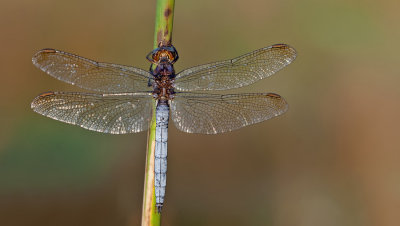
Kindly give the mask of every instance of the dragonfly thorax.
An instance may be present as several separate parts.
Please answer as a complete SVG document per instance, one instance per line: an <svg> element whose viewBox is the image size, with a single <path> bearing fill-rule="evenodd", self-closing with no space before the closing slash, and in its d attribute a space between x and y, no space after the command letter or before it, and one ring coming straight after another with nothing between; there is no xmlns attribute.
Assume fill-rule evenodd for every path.
<svg viewBox="0 0 400 226"><path fill-rule="evenodd" d="M175 72L172 64L167 62L162 62L158 64L157 64L156 68L152 71L152 73L154 77L158 77L167 76L172 79L175 78Z"/></svg>
<svg viewBox="0 0 400 226"><path fill-rule="evenodd" d="M169 63L161 62L163 63L158 64L152 73L154 77L153 90L153 96L158 100L164 101L171 100L173 97L174 91L173 84L175 76L173 65Z"/></svg>

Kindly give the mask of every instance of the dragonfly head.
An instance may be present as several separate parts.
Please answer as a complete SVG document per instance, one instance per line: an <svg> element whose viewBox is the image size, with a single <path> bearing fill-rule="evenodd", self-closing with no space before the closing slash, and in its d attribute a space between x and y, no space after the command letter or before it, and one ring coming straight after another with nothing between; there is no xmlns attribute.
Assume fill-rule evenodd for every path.
<svg viewBox="0 0 400 226"><path fill-rule="evenodd" d="M146 58L152 63L154 64L165 63L169 63L173 64L174 63L178 60L179 57L177 52L174 46L170 45L172 46L162 46L155 49L151 52L148 54Z"/></svg>

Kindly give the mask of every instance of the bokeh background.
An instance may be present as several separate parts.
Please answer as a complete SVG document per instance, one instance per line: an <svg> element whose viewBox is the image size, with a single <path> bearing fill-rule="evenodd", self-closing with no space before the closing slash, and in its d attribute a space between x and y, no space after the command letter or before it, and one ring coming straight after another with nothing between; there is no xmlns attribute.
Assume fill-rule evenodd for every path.
<svg viewBox="0 0 400 226"><path fill-rule="evenodd" d="M162 218L163 225L196 225L351 226L400 226L400 81L399 74L400 7L398 0L325 0L284 1L270 0L225 1L203 0L199 1L176 1L173 40L181 57L176 66L177 71L190 66L233 57L271 44L288 43L297 49L298 57L295 62L276 75L237 92L274 92L283 96L289 104L289 111L280 117L226 134L209 136L182 133L171 125L170 129L167 197ZM31 62L32 55L40 49L48 47L59 49L97 60L135 66L147 69L149 65L144 56L152 49L154 26L155 1L121 0L112 1L98 0L79 1L23 0L19 1L3 0L0 4L0 110L0 226L65 226L69 225L124 226L140 224L144 174L145 150L147 133L124 135L105 135L58 122L34 113L30 108L30 102L38 94L45 91L83 91L77 88L54 79L34 67Z"/></svg>

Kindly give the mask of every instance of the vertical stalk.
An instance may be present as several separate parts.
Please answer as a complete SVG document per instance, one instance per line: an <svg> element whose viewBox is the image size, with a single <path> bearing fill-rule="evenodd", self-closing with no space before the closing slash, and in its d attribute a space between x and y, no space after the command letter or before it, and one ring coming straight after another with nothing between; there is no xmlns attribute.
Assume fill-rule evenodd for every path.
<svg viewBox="0 0 400 226"><path fill-rule="evenodd" d="M157 210L155 204L154 174L155 134L156 122L155 118L156 100L153 101L152 117L148 134L148 138L146 156L145 179L144 188L142 216L142 226L155 226L160 225L161 215ZM175 0L157 0L156 7L155 34L154 39L154 43L153 47L154 49L160 46L163 46L171 44L171 41L173 24L174 6Z"/></svg>

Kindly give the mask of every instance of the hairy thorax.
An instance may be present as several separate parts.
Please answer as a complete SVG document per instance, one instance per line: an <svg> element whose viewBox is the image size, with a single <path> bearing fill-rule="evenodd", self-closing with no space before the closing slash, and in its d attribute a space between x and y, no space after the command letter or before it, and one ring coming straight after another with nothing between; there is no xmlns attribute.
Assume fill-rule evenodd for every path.
<svg viewBox="0 0 400 226"><path fill-rule="evenodd" d="M155 99L162 101L160 102L165 102L173 99L174 90L173 85L175 74L174 70L173 65L167 62L161 62L161 63L157 65L155 70L153 72L154 79L153 88L153 95Z"/></svg>

